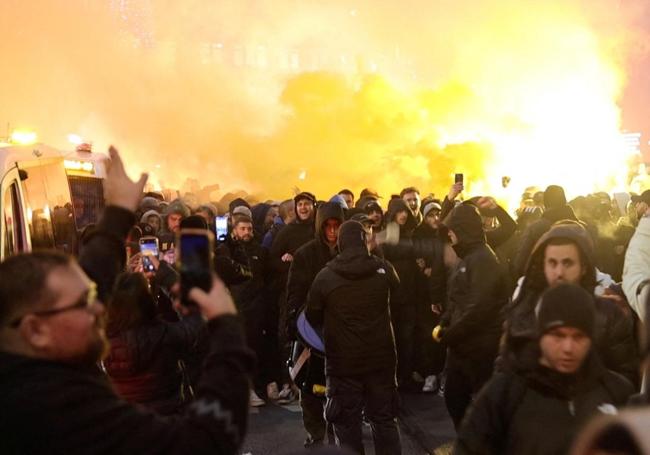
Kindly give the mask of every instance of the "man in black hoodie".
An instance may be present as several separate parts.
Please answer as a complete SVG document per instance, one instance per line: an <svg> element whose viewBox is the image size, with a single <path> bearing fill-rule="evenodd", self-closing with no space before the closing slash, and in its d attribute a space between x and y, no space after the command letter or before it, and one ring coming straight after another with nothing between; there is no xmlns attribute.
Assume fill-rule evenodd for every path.
<svg viewBox="0 0 650 455"><path fill-rule="evenodd" d="M530 358L529 351L534 348L536 337L536 314L541 294L548 288L564 283L569 283L579 285L593 296L596 283L596 271L593 261L593 246L590 236L583 226L578 223L567 221L554 226L540 238L530 257L522 285L507 312L504 338L501 351L500 366L506 367L514 361L520 364ZM635 336L634 324L613 301L603 298L594 298L597 317L594 338L594 347L606 367L626 377L636 386L639 381L639 358Z"/></svg>
<svg viewBox="0 0 650 455"><path fill-rule="evenodd" d="M290 339L296 340L296 319L299 313L305 306L310 288L316 276L325 265L338 254L337 244L338 230L344 219L343 209L338 203L326 202L319 206L316 215L316 237L298 249L292 261L287 284L287 331ZM302 370L306 373L301 376L301 380L296 379L301 389L300 403L303 413L303 421L305 428L309 435L305 444L309 446L322 443L326 430L326 423L323 417L323 411L324 399L316 386L323 386L325 381L324 366L324 359L313 354Z"/></svg>
<svg viewBox="0 0 650 455"><path fill-rule="evenodd" d="M396 223L399 227L399 243L394 245L386 243L382 245L384 256L395 268L400 280L400 284L391 300L391 315L395 333L398 357L398 367L397 378L400 389L408 391L419 391L421 387L415 383L412 376L414 368L414 343L416 332L417 306L417 277L419 270L416 260L417 257L412 247L412 238L417 222L406 202L399 197L389 202L386 218L388 223Z"/></svg>
<svg viewBox="0 0 650 455"><path fill-rule="evenodd" d="M554 223L563 220L570 220L579 221L573 210L567 203L565 194L562 186L550 185L544 192L544 202L545 210L540 219L530 224L521 235L519 250L515 259L514 265L517 276L521 276L524 274L526 265L532 251L537 242L543 234L549 230Z"/></svg>
<svg viewBox="0 0 650 455"><path fill-rule="evenodd" d="M560 454L569 452L572 441L583 425L594 415L616 413L616 407L624 406L634 389L625 378L604 368L593 348L596 316L592 295L577 285L562 284L548 290L542 295L536 326L537 335L532 368L515 364L512 369L494 375L478 397L460 429L454 453L460 455Z"/></svg>
<svg viewBox="0 0 650 455"><path fill-rule="evenodd" d="M457 429L474 394L478 392L491 375L493 370L493 362L497 355L502 321L500 311L507 301L507 277L493 250L487 245L481 217L477 207L469 203L464 203L453 209L446 223L452 245L460 260L451 276L448 289L448 308L443 316L441 323L434 331L434 337L448 346L447 369L447 380L445 390L445 403Z"/></svg>
<svg viewBox="0 0 650 455"><path fill-rule="evenodd" d="M399 434L396 423L397 407L395 376L396 354L389 309L390 297L400 282L391 264L368 253L365 228L357 221L346 221L340 228L338 242L340 253L316 277L309 293L306 315L312 325L323 329L326 355L327 396L326 419L333 424L338 445L352 447L358 454L363 454L362 429L362 409L371 423L376 454L397 455L401 453Z"/></svg>

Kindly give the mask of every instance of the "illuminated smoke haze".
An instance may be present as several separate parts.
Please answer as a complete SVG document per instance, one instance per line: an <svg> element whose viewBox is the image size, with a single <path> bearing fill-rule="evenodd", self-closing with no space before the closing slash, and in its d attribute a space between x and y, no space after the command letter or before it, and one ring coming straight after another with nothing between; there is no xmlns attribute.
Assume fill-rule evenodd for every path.
<svg viewBox="0 0 650 455"><path fill-rule="evenodd" d="M0 88L0 135L8 122L15 128L33 128L42 141L64 148L67 133L77 133L93 141L97 150L115 142L124 152L133 175L147 169L156 186L180 187L189 176L205 184L220 183L223 192L237 188L274 198L287 198L295 187L310 190L325 198L345 186L357 191L370 185L386 195L413 184L424 192L445 193L455 172L465 172L471 190L510 199L526 186L562 183L574 194L624 185L626 157L619 144L620 101L630 63L647 53L647 36L637 20L648 13L644 2L603 0L579 1L334 1L320 2L278 1L212 1L114 0L19 1L3 0L0 4L0 54L4 60ZM509 194L499 186L503 175L513 178Z"/></svg>

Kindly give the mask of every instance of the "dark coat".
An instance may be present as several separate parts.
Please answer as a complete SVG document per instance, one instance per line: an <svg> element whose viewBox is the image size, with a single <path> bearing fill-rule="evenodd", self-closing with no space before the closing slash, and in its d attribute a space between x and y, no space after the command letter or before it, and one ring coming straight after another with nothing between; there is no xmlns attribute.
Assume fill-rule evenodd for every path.
<svg viewBox="0 0 650 455"><path fill-rule="evenodd" d="M306 311L307 320L314 326L323 328L326 356L326 374L333 376L353 376L365 374L380 370L394 369L396 364L395 346L389 307L390 296L400 283L393 267L388 262L369 254L364 247L348 249L327 264L325 268L318 273L310 290Z"/></svg>
<svg viewBox="0 0 650 455"><path fill-rule="evenodd" d="M253 368L253 355L244 345L242 330L236 317L228 315L214 319L207 324L210 350L198 390L197 400L182 418L168 419L129 404L115 394L106 377L96 369L22 356L0 351L0 389L12 392L0 394L0 426L2 433L0 440L0 454L59 454L168 453L172 454L199 453L239 454L247 423L250 374ZM88 242L80 260L93 275L99 270L116 270L123 264L124 238L134 220L132 213L117 207L107 207L95 233ZM113 283L104 282L111 289ZM92 264L100 264L94 270Z"/></svg>
<svg viewBox="0 0 650 455"><path fill-rule="evenodd" d="M216 257L223 258L228 258L235 263L235 265L250 272L250 278L245 281L228 285L230 291L237 306L240 311L245 311L252 307L255 307L261 300L264 289L267 269L267 253L265 249L261 247L255 238L248 242L242 242L235 239L230 234L217 248Z"/></svg>
<svg viewBox="0 0 650 455"><path fill-rule="evenodd" d="M283 227L276 235L271 246L269 254L269 265L271 272L274 276L274 281L285 287L288 279L291 262L283 262L281 258L287 253L294 255L301 246L314 239L315 229L313 221L303 222L296 220L295 221Z"/></svg>
<svg viewBox="0 0 650 455"><path fill-rule="evenodd" d="M506 274L493 251L486 243L479 212L473 205L463 204L453 210L446 224L458 237L458 244L453 246L460 260L451 276L448 289L448 308L442 318L442 340L449 346L451 353L464 358L483 358L487 352L496 355L498 342L502 329L501 309L505 306L508 300L508 286Z"/></svg>
<svg viewBox="0 0 650 455"><path fill-rule="evenodd" d="M160 414L167 415L179 412L186 397L181 396L182 373L177 363L186 357L189 351L195 347L204 324L202 317L196 313L191 316L176 323L165 322L158 319L130 330L110 335L111 350L104 362L104 366L117 393L129 402L138 403Z"/></svg>
<svg viewBox="0 0 650 455"><path fill-rule="evenodd" d="M484 455L533 454L550 455L567 453L575 436L589 419L600 412L623 406L634 390L632 386L625 378L602 367L595 356L590 356L578 375L562 374L539 365L527 374L517 373L496 373L480 393L462 424L454 450L455 455L479 454Z"/></svg>
<svg viewBox="0 0 650 455"><path fill-rule="evenodd" d="M522 363L531 358L529 352L536 346L537 334L535 309L543 292L547 287L543 269L543 256L548 242L555 238L570 238L582 252L582 258L587 262L584 266L587 273L580 284L592 295L595 287L595 269L593 265L591 241L586 231L579 226L564 225L554 227L540 238L531 255L521 291L506 313L505 337L501 347L501 366L506 369L514 362ZM626 316L614 302L603 298L595 298L596 322L594 341L595 350L606 367L626 377L634 384L639 383L639 359L633 319Z"/></svg>

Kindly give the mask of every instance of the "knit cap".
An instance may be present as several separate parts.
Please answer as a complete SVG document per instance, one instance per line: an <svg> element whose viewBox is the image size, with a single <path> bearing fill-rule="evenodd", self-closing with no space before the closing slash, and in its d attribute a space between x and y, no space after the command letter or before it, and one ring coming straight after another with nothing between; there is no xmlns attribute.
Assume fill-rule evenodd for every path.
<svg viewBox="0 0 650 455"><path fill-rule="evenodd" d="M593 339L595 320L595 311L593 297L581 287L573 284L561 284L549 289L543 294L538 316L538 332L541 337L550 330L560 327L571 327L579 329Z"/></svg>

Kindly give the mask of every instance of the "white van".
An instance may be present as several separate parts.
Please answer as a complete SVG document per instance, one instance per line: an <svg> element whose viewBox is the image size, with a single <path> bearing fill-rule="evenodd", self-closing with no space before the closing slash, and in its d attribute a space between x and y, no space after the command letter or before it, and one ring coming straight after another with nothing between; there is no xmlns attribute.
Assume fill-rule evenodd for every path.
<svg viewBox="0 0 650 455"><path fill-rule="evenodd" d="M2 216L0 223L0 260L13 254L41 248L54 248L73 254L76 249L78 232L89 224L96 223L104 205L103 194L104 163L101 155L96 155L82 147L72 152L66 152L40 143L29 145L0 145L0 212Z"/></svg>

